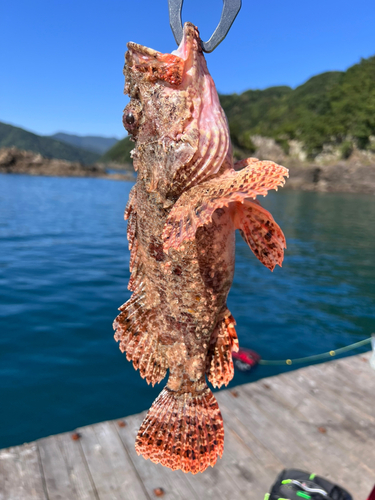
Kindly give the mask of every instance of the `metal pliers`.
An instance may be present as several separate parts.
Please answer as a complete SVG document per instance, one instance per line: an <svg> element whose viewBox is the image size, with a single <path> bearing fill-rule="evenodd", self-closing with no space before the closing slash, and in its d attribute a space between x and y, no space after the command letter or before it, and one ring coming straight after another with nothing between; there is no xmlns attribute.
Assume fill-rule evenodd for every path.
<svg viewBox="0 0 375 500"><path fill-rule="evenodd" d="M213 51L223 40L227 34L237 15L241 7L241 0L223 0L223 8L221 18L218 25L209 40L201 43L203 51L208 53ZM184 0L168 0L169 6L169 13L170 25L175 39L178 45L181 43L183 35L183 29L181 15L182 8Z"/></svg>

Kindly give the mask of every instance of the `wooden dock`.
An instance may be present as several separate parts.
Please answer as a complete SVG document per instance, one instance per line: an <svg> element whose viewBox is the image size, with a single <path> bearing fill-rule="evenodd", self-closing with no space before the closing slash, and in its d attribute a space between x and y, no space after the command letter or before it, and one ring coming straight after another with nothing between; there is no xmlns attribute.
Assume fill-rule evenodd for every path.
<svg viewBox="0 0 375 500"><path fill-rule="evenodd" d="M108 421L76 429L81 438L73 440L72 433L55 435L30 443L0 451L0 500L148 500L160 497L166 500L192 499L233 500L262 500L279 472L286 467L299 468L322 475L342 485L352 493L354 500L366 500L375 482L375 373L369 365L370 352L301 369L216 393L225 423L225 448L222 460L202 474L194 475L170 470L137 456L134 447L135 436L145 413L127 417L120 421Z"/></svg>

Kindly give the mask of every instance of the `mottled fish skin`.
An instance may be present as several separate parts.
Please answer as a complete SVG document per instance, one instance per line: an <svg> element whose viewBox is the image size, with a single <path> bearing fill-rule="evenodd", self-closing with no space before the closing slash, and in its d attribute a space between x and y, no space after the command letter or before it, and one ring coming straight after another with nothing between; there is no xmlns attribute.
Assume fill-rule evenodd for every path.
<svg viewBox="0 0 375 500"><path fill-rule="evenodd" d="M288 170L274 163L249 159L234 166L227 122L204 58L197 27L186 22L181 46L173 54L164 54L129 42L125 68L125 91L132 98L124 111L124 125L135 141L133 153L134 166L138 173L137 181L131 192L125 214L128 224L128 239L131 252L129 288L133 293L114 323L116 341L143 378L153 385L163 379L169 369L168 383L152 406L139 431L135 449L146 458L171 468L193 473L202 472L223 454L224 436L223 423L218 405L206 382L206 376L215 387L226 386L233 376L232 350L238 350L235 322L226 305L226 299L233 280L235 255L235 228L239 230L259 260L272 270L276 264L281 265L285 240L282 232L269 213L259 205L256 197L283 185Z"/></svg>

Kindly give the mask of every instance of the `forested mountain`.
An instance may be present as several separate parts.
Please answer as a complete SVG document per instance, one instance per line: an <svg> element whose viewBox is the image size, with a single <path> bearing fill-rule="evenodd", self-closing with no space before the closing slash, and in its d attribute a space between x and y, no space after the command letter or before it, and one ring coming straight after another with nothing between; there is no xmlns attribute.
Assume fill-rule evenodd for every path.
<svg viewBox="0 0 375 500"><path fill-rule="evenodd" d="M123 139L119 141L108 151L100 158L100 161L106 162L127 163L133 163L130 156L130 152L135 146L134 142L130 141L128 136Z"/></svg>
<svg viewBox="0 0 375 500"><path fill-rule="evenodd" d="M295 139L300 140L309 156L314 157L322 151L324 145L334 144L346 149L351 145L363 149L374 147L372 138L375 134L375 55L351 67L345 72L328 72L313 77L294 90L288 87L273 87L262 91L250 90L241 94L221 95L220 100L228 117L233 143L246 149L252 149L251 135L259 135L273 138L288 152L288 140Z"/></svg>
<svg viewBox="0 0 375 500"><path fill-rule="evenodd" d="M50 136L48 136L59 141L102 155L118 142L118 139L114 137L90 136L81 136L60 132Z"/></svg>
<svg viewBox="0 0 375 500"><path fill-rule="evenodd" d="M25 150L39 153L47 158L53 158L64 159L70 161L77 161L83 164L90 164L94 163L99 159L100 155L59 141L46 136L41 136L27 131L21 128L0 122L0 147L15 147L20 150Z"/></svg>

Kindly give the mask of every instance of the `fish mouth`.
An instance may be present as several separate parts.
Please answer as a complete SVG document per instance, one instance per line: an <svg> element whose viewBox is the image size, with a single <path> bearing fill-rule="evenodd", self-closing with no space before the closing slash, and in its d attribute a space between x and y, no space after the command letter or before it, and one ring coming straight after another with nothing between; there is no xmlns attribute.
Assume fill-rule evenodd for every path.
<svg viewBox="0 0 375 500"><path fill-rule="evenodd" d="M198 28L193 24L189 22L185 22L183 29L183 36L180 44L177 50L173 51L172 54L177 56L181 58L186 61L191 58L194 52L198 52L203 53L202 48L200 36Z"/></svg>
<svg viewBox="0 0 375 500"><path fill-rule="evenodd" d="M170 53L162 53L153 49L131 42L127 43L128 51L125 56L126 64L124 71L127 83L131 81L133 73L139 75L143 73L143 81L152 83L158 81L163 81L175 88L181 86L191 67L199 65L198 61L204 58L198 29L191 23L185 23L183 31L183 37L180 45L177 50ZM131 85L126 84L125 89L125 93L131 92Z"/></svg>
<svg viewBox="0 0 375 500"><path fill-rule="evenodd" d="M169 55L173 55L179 57L185 61L187 61L191 56L193 52L202 52L201 41L198 29L195 25L189 22L185 22L183 29L183 37L180 46ZM127 47L133 58L135 63L138 64L145 63L153 59L158 61L163 59L167 55L148 47L132 42L128 42Z"/></svg>

